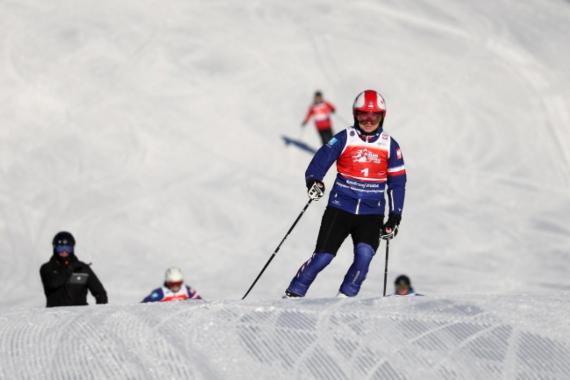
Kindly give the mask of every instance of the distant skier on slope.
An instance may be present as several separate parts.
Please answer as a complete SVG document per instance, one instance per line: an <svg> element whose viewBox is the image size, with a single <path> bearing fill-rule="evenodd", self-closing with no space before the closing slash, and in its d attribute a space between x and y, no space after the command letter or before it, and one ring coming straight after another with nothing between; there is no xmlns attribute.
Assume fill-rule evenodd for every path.
<svg viewBox="0 0 570 380"><path fill-rule="evenodd" d="M392 295L399 296L423 296L422 294L416 293L412 286L410 278L407 276L402 274L395 279L394 286L394 294Z"/></svg>
<svg viewBox="0 0 570 380"><path fill-rule="evenodd" d="M286 290L286 297L303 297L320 271L324 269L332 260L346 237L351 234L354 245L354 260L340 287L339 296L353 297L357 295L366 276L371 261L379 245L379 238L392 239L397 233L404 204L406 175L402 153L397 142L382 129L386 111L385 101L379 93L373 90L367 90L357 95L353 105L354 125L342 131L317 151L306 171L305 176L310 198L317 200L324 196L325 186L322 181L330 166L336 161L338 174L329 198L329 202L322 219L315 250L311 258L302 265ZM384 192L388 189L389 215L387 221L383 224L385 204Z"/></svg>
<svg viewBox="0 0 570 380"><path fill-rule="evenodd" d="M321 91L315 91L313 102L309 108L305 117L302 123L302 127L305 127L309 120L313 118L315 126L317 129L324 146L333 136L331 116L336 110L333 104L325 100Z"/></svg>
<svg viewBox="0 0 570 380"><path fill-rule="evenodd" d="M163 286L152 291L148 296L143 299L142 303L154 302L158 302L181 301L190 299L195 300L202 299L196 290L185 284L182 272L179 268L173 267L167 269Z"/></svg>
<svg viewBox="0 0 570 380"><path fill-rule="evenodd" d="M63 230L55 235L52 242L53 254L50 260L41 266L40 270L40 274L46 298L46 307L65 306L87 305L87 291L89 290L96 300L96 304L106 304L108 301L107 294L103 286L89 265L78 260L74 251L76 242L72 234Z"/></svg>

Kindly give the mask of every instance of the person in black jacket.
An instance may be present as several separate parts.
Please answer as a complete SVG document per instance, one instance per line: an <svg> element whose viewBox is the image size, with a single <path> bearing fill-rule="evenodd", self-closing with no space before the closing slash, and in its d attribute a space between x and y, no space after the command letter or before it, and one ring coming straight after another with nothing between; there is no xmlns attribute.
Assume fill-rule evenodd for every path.
<svg viewBox="0 0 570 380"><path fill-rule="evenodd" d="M92 270L89 265L78 260L74 252L75 240L72 234L68 232L63 231L56 234L52 241L53 249L53 255L48 262L42 265L40 269L40 274L46 297L46 307L63 306L87 305L87 290L89 290L95 299L97 304L106 304L108 301L106 292L102 284Z"/></svg>

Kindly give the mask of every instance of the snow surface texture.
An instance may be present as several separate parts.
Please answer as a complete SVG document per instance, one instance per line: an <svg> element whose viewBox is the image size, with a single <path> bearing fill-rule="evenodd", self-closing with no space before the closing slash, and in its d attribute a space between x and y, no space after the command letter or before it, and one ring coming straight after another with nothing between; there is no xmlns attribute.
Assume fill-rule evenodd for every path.
<svg viewBox="0 0 570 380"><path fill-rule="evenodd" d="M15 373L21 378L73 379L82 378L96 379L117 378L142 379L260 379L264 378L335 379L566 379L570 378L570 347L555 337L570 334L569 325L559 326L560 317L541 313L542 308L556 307L559 313L570 314L570 304L558 297L535 299L524 297L488 297L473 300L459 297L452 301L441 298L320 299L249 304L236 301L232 302L193 303L58 309L38 313L38 309L5 313L0 316L1 348L6 351L0 359L0 378L12 378Z"/></svg>
<svg viewBox="0 0 570 380"><path fill-rule="evenodd" d="M570 289L570 49L570 4L566 1L459 1L445 0L279 1L22 0L0 2L0 369L2 378L50 378L104 377L123 369L122 377L176 377L229 378L255 371L257 377L316 377L431 378L568 378L568 301ZM311 156L298 147L317 147L318 137L311 128L298 128L314 90L318 88L339 108L335 126L338 131L350 121L353 96L365 88L377 88L387 97L388 111L385 127L402 145L409 176L405 213L399 236L391 246L389 283L401 272L410 275L417 289L431 298L409 301L368 299L380 295L383 273L382 245L358 300L321 301L335 294L353 256L349 239L332 264L321 274L303 302L276 301L301 263L311 255L325 202L313 203L245 304L238 302L306 201L303 173ZM78 257L92 265L110 294L109 306L45 311L38 267L51 256L51 237L62 228L76 234ZM189 281L212 305L134 305L161 282L165 268L180 265ZM296 352L289 346L275 352L277 342L300 345ZM81 368L65 358L73 354L81 357ZM283 144L283 137L306 144ZM334 168L325 181L331 187Z"/></svg>

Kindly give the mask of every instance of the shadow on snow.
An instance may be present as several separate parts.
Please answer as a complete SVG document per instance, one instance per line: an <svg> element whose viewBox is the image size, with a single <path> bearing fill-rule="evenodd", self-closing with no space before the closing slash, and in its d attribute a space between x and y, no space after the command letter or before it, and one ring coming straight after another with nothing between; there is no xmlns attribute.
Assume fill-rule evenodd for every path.
<svg viewBox="0 0 570 380"><path fill-rule="evenodd" d="M292 138L286 136L282 136L284 142L287 146L291 145L296 147L303 151L307 152L308 153L313 154L317 152L317 149L300 140Z"/></svg>

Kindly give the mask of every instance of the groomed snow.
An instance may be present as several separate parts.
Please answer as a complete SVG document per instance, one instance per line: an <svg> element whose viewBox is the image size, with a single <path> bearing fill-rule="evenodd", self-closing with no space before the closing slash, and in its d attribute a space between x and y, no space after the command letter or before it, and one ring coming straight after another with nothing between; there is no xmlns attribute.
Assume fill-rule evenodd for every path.
<svg viewBox="0 0 570 380"><path fill-rule="evenodd" d="M316 299L297 301L270 301L250 303L235 301L149 305L64 308L38 312L37 308L3 313L0 319L3 353L0 362L0 378L17 378L76 379L126 378L131 379L263 379L309 378L324 379L565 379L570 376L570 348L567 344L570 326L560 324L560 314L570 313L570 306L564 297L497 296L473 297L455 296L453 300L439 297L407 298ZM557 312L543 312L555 306Z"/></svg>
<svg viewBox="0 0 570 380"><path fill-rule="evenodd" d="M442 378L569 379L570 335L567 319L570 290L570 54L570 3L560 0L453 1L449 0L269 1L23 0L0 2L0 284L0 378L390 378ZM297 268L311 254L325 202L312 205L245 303L239 300L305 203L303 172L311 156L294 144L284 145L283 136L317 148L318 138L310 127L302 133L299 126L313 91L318 88L339 108L334 127L339 131L351 118L351 99L364 88L378 88L387 98L388 112L385 129L401 143L410 180L401 232L391 246L389 284L400 273L408 274L425 299L380 299L384 265L382 245L359 297L353 300L324 299L334 296L353 256L349 239L304 300L296 302L278 300ZM51 236L63 228L76 234L78 258L90 263L109 292L110 305L46 310L38 270L51 254ZM177 264L209 303L162 305L136 304L152 289L160 285L165 268ZM325 183L332 186L334 168Z"/></svg>

